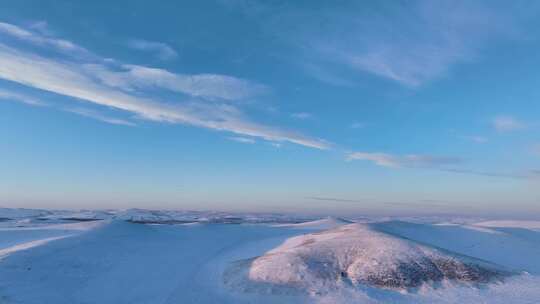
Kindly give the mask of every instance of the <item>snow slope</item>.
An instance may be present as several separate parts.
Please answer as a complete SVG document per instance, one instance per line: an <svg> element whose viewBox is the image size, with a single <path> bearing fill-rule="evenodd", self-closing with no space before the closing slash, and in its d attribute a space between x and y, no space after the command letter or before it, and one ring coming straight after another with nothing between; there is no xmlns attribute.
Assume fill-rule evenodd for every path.
<svg viewBox="0 0 540 304"><path fill-rule="evenodd" d="M238 303L236 299L227 300L228 295L214 295L220 290L212 287L205 290L201 287L216 279L220 282L221 275L214 272L215 267L205 269L205 265L231 250L253 242L262 243L261 251L267 250L284 239L299 232L284 230L263 226L249 226L217 224L186 226L158 225L143 225L117 220L103 226L72 237L52 241L37 247L11 254L0 262L0 303L17 303L32 304L53 303L57 304L92 303L104 304L109 303L200 303L201 299L205 299L203 303ZM268 238L275 240L265 247L263 241ZM207 272L200 274L202 269Z"/></svg>
<svg viewBox="0 0 540 304"><path fill-rule="evenodd" d="M49 242L67 237L71 237L98 227L106 223L105 221L92 221L90 222L82 222L66 224L34 225L27 225L20 227L6 226L8 227L0 227L0 260L11 254L45 244Z"/></svg>
<svg viewBox="0 0 540 304"><path fill-rule="evenodd" d="M361 227L354 235L335 236L332 231L344 229L348 223L333 219L276 227L276 223L305 221L300 217L252 214L230 214L217 212L165 211L156 214L175 219L196 218L197 225L149 225L129 222L132 215L150 218L154 211L140 210L106 211L107 220L91 221L65 220L65 216L76 214L81 217L93 218L93 211L34 211L25 209L12 211L12 219L0 222L0 297L1 304L84 304L127 303L131 304L214 303L226 304L263 303L485 303L493 304L537 303L540 298L540 275L539 256L540 232L532 228L494 227L477 226L470 221L450 225L416 224L396 221L349 225ZM462 261L474 261L486 266L528 272L529 274L506 277L501 282L485 284L458 283L454 280L443 280L436 284L424 284L416 288L383 288L362 280L366 273L382 274L398 261L420 261L420 265L438 254ZM300 263L283 264L281 258L276 258L280 252L307 253L328 259L328 266L317 264L315 269L345 265L351 245L363 244L370 253L364 256L370 263L359 263L344 274L337 273L337 284L314 276L306 276L298 283L304 287L308 279L321 289L313 288L309 292L291 293L287 289L272 293L272 285L261 292L260 285L245 284L253 261L265 256L277 266L270 269L262 260L252 278L265 279L285 273L290 269L301 270ZM317 243L324 245L302 250ZM327 232L319 230L330 227L334 229ZM249 223L231 225L221 223ZM296 246L305 247L297 251Z"/></svg>
<svg viewBox="0 0 540 304"><path fill-rule="evenodd" d="M519 271L525 271L540 276L540 232L533 230L521 228L490 228L490 230L480 230L470 229L470 225L440 225L418 224L398 221L370 224L376 230L406 238L440 248L481 259Z"/></svg>

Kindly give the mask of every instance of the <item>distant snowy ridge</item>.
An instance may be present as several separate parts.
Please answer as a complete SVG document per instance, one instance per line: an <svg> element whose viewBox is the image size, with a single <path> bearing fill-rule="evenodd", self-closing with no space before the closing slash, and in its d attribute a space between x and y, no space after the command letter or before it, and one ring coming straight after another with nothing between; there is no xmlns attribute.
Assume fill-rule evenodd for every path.
<svg viewBox="0 0 540 304"><path fill-rule="evenodd" d="M51 213L50 211L37 209L12 208L0 208L0 218L6 220L12 220L23 219L32 217L36 217L50 215Z"/></svg>
<svg viewBox="0 0 540 304"><path fill-rule="evenodd" d="M163 224L167 225L196 223L215 224L240 224L244 223L255 224L292 224L305 222L320 218L320 217L267 213L236 213L209 211L154 210L142 209L110 210L46 210L30 209L0 208L0 222L4 226L16 226L47 225L51 224L105 220L109 219L111 220L116 219L138 224Z"/></svg>
<svg viewBox="0 0 540 304"><path fill-rule="evenodd" d="M280 246L259 257L233 263L224 274L224 281L230 288L250 292L281 293L307 292L311 294L318 294L349 286L368 286L393 289L406 289L418 287L424 284L440 282L445 280L469 284L479 284L500 281L513 273L498 266L476 259L426 246L381 232L376 231L366 224L350 224L332 230L292 237Z"/></svg>
<svg viewBox="0 0 540 304"><path fill-rule="evenodd" d="M499 228L513 228L536 229L540 229L540 221L526 220L494 220L492 221L486 221L475 223L474 226L482 227Z"/></svg>
<svg viewBox="0 0 540 304"><path fill-rule="evenodd" d="M336 228L345 225L353 223L353 222L344 219L331 217L328 217L323 219L318 220L299 223L289 224L277 224L273 226L278 227L298 228L302 229L309 229L326 230Z"/></svg>

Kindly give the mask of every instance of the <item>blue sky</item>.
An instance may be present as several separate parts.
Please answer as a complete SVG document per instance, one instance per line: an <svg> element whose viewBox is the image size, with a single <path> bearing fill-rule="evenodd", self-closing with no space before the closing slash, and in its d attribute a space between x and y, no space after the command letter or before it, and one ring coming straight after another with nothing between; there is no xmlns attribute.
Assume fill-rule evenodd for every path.
<svg viewBox="0 0 540 304"><path fill-rule="evenodd" d="M540 213L540 17L540 3L534 1L302 1L137 1L17 1L2 1L0 13L0 205L10 207L89 208L155 208L309 212L339 214L393 214L446 213L528 216Z"/></svg>

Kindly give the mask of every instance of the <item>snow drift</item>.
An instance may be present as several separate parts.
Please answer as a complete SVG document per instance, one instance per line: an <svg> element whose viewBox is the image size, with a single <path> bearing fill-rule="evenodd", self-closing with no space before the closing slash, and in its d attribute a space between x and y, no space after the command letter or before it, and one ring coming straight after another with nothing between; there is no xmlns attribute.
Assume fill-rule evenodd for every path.
<svg viewBox="0 0 540 304"><path fill-rule="evenodd" d="M365 224L350 224L332 230L292 237L278 247L257 258L234 262L224 274L224 283L235 290L276 293L306 292L310 294L318 294L333 290L341 286L367 286L390 289L404 290L417 287L428 283L432 284L445 280L474 285L500 281L513 273L499 266L480 260L420 244L413 241L377 231Z"/></svg>

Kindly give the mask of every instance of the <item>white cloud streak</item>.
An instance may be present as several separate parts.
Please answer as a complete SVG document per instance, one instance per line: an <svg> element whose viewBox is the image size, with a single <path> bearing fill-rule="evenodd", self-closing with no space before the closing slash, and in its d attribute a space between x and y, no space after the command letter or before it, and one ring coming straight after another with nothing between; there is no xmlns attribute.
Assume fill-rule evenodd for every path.
<svg viewBox="0 0 540 304"><path fill-rule="evenodd" d="M163 69L118 63L110 59L100 58L89 51L67 40L59 39L44 35L40 32L33 32L11 24L0 22L0 32L23 41L47 48L56 50L68 55L82 55L92 61L76 63L82 67L81 71L98 79L105 84L126 91L132 92L143 89L163 89L205 99L220 99L230 101L251 98L264 93L269 90L266 86L243 79L225 75L213 74L197 74L193 75L183 74L176 74Z"/></svg>
<svg viewBox="0 0 540 304"><path fill-rule="evenodd" d="M44 47L51 47L57 50L62 51L66 53L73 54L87 54L89 53L86 49L75 44L70 41L46 36L41 33L33 32L14 25L8 23L0 22L0 33L16 38L20 40Z"/></svg>
<svg viewBox="0 0 540 304"><path fill-rule="evenodd" d="M164 89L197 97L208 99L238 100L252 97L265 92L267 89L264 85L256 84L246 80L224 75L206 74L189 75L172 73L166 70L162 69L126 64L119 66L117 70L112 70L107 66L100 64L87 64L83 68L109 86L115 87L127 91L133 91L141 89Z"/></svg>
<svg viewBox="0 0 540 304"><path fill-rule="evenodd" d="M135 39L128 42L128 46L134 49L143 51L148 52L155 53L158 58L162 60L170 60L176 58L178 54L172 47L164 43L144 40Z"/></svg>
<svg viewBox="0 0 540 304"><path fill-rule="evenodd" d="M0 42L0 78L35 88L78 99L87 102L133 113L141 118L158 122L180 123L214 130L231 132L240 135L256 137L275 142L288 142L319 149L326 149L331 146L324 140L310 138L301 134L252 122L236 107L215 101L194 100L193 98L227 99L238 98L246 93L232 93L238 84L249 86L249 82L228 76L216 75L196 75L192 76L178 75L164 70L120 64L121 72L107 65L104 58L100 64L66 60L59 61L47 58L5 45ZM167 89L188 94L192 98L179 102L165 102L149 97L148 86L152 86L156 89ZM41 44L41 40L28 39L31 43ZM18 27L8 27L10 32L17 32ZM35 37L39 34L32 33Z"/></svg>
<svg viewBox="0 0 540 304"><path fill-rule="evenodd" d="M14 92L2 89L0 89L0 100L6 100L20 102L28 105L37 106L46 106L47 104L36 98L28 95Z"/></svg>
<svg viewBox="0 0 540 304"><path fill-rule="evenodd" d="M359 160L368 161L373 163L378 166L390 168L407 168L430 169L448 173L463 174L478 176L498 178L508 178L521 180L535 178L536 175L534 170L524 173L512 173L496 172L477 170L459 167L463 162L462 158L452 157L425 155L418 155L414 154L408 155L395 155L383 153L354 152L347 154L347 161Z"/></svg>
<svg viewBox="0 0 540 304"><path fill-rule="evenodd" d="M136 126L136 124L127 120L112 117L91 109L89 109L77 107L78 108L68 108L64 109L65 111L76 114L103 122L116 125L132 126Z"/></svg>
<svg viewBox="0 0 540 304"><path fill-rule="evenodd" d="M468 136L462 136L462 138L472 142L474 143L481 144L487 143L489 141L488 138L481 136L472 135Z"/></svg>
<svg viewBox="0 0 540 304"><path fill-rule="evenodd" d="M526 128L526 124L523 122L513 117L509 116L498 116L493 119L492 124L496 131L501 132L509 132L514 131L521 130Z"/></svg>
<svg viewBox="0 0 540 304"><path fill-rule="evenodd" d="M462 0L443 0L439 1L417 0L415 1L385 3L377 1L373 2L351 1L335 5L329 3L311 6L290 4L278 6L269 3L259 2L255 10L252 6L236 5L249 16L253 18L274 37L278 37L293 47L305 63L306 59L311 63L304 68L308 74L330 84L353 85L358 82L359 73L367 73L399 83L408 87L417 87L435 79L445 76L454 65L473 60L487 44L496 39L512 38L518 22L509 15L520 16L524 14L523 6L506 5L499 8L498 4L488 5L482 2Z"/></svg>
<svg viewBox="0 0 540 304"><path fill-rule="evenodd" d="M341 61L354 69L362 70L384 78L389 79L410 87L416 87L446 74L453 65L471 60L484 43L493 36L503 34L504 30L502 24L506 21L500 16L502 12L497 12L488 7L480 7L474 4L461 1L439 1L435 3L428 1L417 1L406 7L399 7L395 11L377 12L372 19L361 24L351 19L351 25L361 25L360 29L351 31L353 42L351 47L341 44L334 51Z"/></svg>
<svg viewBox="0 0 540 304"><path fill-rule="evenodd" d="M366 127L366 123L360 122L354 122L349 126L353 129L360 129Z"/></svg>
<svg viewBox="0 0 540 304"><path fill-rule="evenodd" d="M310 113L304 112L298 112L300 113L295 113L291 114L291 117L297 119L304 120L312 118L314 116Z"/></svg>
<svg viewBox="0 0 540 304"><path fill-rule="evenodd" d="M239 137L229 137L228 139L232 141L233 141L246 144L255 144L256 142L253 138Z"/></svg>
<svg viewBox="0 0 540 304"><path fill-rule="evenodd" d="M387 201L381 201L373 199L353 199L330 197L326 197L311 196L305 198L307 199L319 201L329 201L341 203L366 204L374 204L372 203L380 204L398 206L403 206L426 207L439 207L437 208L446 207L451 207L454 205L436 200L434 202L433 200L416 202Z"/></svg>
<svg viewBox="0 0 540 304"><path fill-rule="evenodd" d="M404 167L437 167L447 165L452 165L462 163L461 159L453 157L445 157L426 155L419 155L413 154L401 156L383 153L354 152L347 155L347 160L360 160L369 161L379 166L395 168Z"/></svg>

